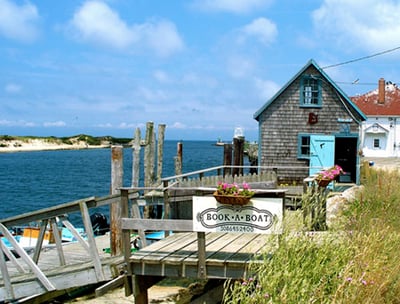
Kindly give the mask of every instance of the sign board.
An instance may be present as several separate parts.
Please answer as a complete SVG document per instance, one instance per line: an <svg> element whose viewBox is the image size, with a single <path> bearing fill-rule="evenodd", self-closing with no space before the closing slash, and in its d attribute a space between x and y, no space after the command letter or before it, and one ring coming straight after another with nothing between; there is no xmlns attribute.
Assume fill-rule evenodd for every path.
<svg viewBox="0 0 400 304"><path fill-rule="evenodd" d="M283 198L252 198L248 204L242 206L221 204L217 202L214 197L193 196L193 231L212 232L255 233L272 234L278 234L282 233L283 206Z"/></svg>

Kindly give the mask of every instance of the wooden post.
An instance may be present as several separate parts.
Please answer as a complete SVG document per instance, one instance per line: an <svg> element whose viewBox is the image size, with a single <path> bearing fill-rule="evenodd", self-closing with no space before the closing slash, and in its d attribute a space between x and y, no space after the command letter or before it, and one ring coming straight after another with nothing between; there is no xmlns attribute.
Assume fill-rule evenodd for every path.
<svg viewBox="0 0 400 304"><path fill-rule="evenodd" d="M132 187L138 187L139 185L140 171L140 152L141 148L140 144L141 140L141 133L140 128L137 128L135 132L133 147L132 156L133 160L132 173L132 184L131 182Z"/></svg>
<svg viewBox="0 0 400 304"><path fill-rule="evenodd" d="M235 137L233 141L233 145L234 163L235 166L243 166L244 143L244 137ZM234 167L232 176L239 175L243 175L243 168L235 168Z"/></svg>
<svg viewBox="0 0 400 304"><path fill-rule="evenodd" d="M148 122L146 125L145 147L144 154L144 179L145 187L149 187L151 186L154 179L154 160L152 157L152 153L153 147L152 143L153 137L153 129L154 125L153 122Z"/></svg>
<svg viewBox="0 0 400 304"><path fill-rule="evenodd" d="M182 142L178 142L177 145L177 154L175 158L175 175L179 175L182 174L182 168L183 150L183 146Z"/></svg>
<svg viewBox="0 0 400 304"><path fill-rule="evenodd" d="M232 164L232 144L224 144L224 156L223 165L226 166L231 166ZM231 175L232 171L231 172L231 167L224 167L223 175L224 177L228 175L228 176Z"/></svg>
<svg viewBox="0 0 400 304"><path fill-rule="evenodd" d="M117 255L121 254L122 250L122 231L120 222L121 218L122 210L121 201L114 203L110 205L110 247L112 255ZM112 146L111 149L112 162L111 167L111 194L116 194L120 192L119 188L123 186L123 146Z"/></svg>
<svg viewBox="0 0 400 304"><path fill-rule="evenodd" d="M158 134L157 153L157 180L158 182L161 181L162 176L163 158L164 138L165 131L166 125L164 124L160 124L158 128Z"/></svg>

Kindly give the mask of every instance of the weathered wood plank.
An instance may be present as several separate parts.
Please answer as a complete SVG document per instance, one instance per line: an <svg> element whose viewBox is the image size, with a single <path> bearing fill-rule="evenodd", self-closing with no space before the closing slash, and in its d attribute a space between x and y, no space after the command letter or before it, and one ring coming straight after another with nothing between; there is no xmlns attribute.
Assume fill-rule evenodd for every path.
<svg viewBox="0 0 400 304"><path fill-rule="evenodd" d="M228 260L237 252L238 252L250 244L253 240L257 238L257 234L245 233L241 234L230 234L238 237L234 238L223 247L216 251L207 259L208 264L215 263L219 264L224 263ZM252 254L246 254L243 258L243 262L247 262Z"/></svg>
<svg viewBox="0 0 400 304"><path fill-rule="evenodd" d="M185 233L175 233L167 238L163 239L135 252L130 256L130 260L134 262L141 262L146 256L151 255L153 252L164 251L166 250L164 249L172 244L182 244L188 236L187 235L189 234Z"/></svg>
<svg viewBox="0 0 400 304"><path fill-rule="evenodd" d="M160 220L152 219L122 218L121 221L122 229L136 230L140 229L153 230L161 230L184 231L193 231L193 222L190 220L167 220L169 219Z"/></svg>

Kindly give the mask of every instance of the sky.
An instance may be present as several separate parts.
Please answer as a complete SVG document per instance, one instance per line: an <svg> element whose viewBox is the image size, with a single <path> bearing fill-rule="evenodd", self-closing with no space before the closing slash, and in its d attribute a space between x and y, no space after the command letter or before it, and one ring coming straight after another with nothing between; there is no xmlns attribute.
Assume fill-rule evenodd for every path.
<svg viewBox="0 0 400 304"><path fill-rule="evenodd" d="M152 121L156 130L161 123L166 125L165 138L173 140L232 140L236 128L241 128L247 141L258 140L258 124L253 115L312 58L348 96L365 93L376 88L380 77L398 84L400 76L400 1L386 0L126 0L80 0L54 1L0 0L0 135L67 136L86 134L96 136L133 137L136 128L140 128L144 137L146 123Z"/></svg>

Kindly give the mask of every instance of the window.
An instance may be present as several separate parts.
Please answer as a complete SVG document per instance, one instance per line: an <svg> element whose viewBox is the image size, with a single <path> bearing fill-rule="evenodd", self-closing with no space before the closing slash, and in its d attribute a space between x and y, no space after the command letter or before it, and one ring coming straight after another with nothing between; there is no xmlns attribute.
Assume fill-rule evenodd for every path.
<svg viewBox="0 0 400 304"><path fill-rule="evenodd" d="M380 148L380 140L377 138L376 137L373 141L373 147L376 148Z"/></svg>
<svg viewBox="0 0 400 304"><path fill-rule="evenodd" d="M304 76L302 79L301 83L300 94L301 94L300 98L300 102L301 106L310 107L320 107L321 105L321 95L320 80L315 77L311 76Z"/></svg>
<svg viewBox="0 0 400 304"><path fill-rule="evenodd" d="M310 135L308 134L299 134L298 137L298 158L301 159L309 159L310 155Z"/></svg>

